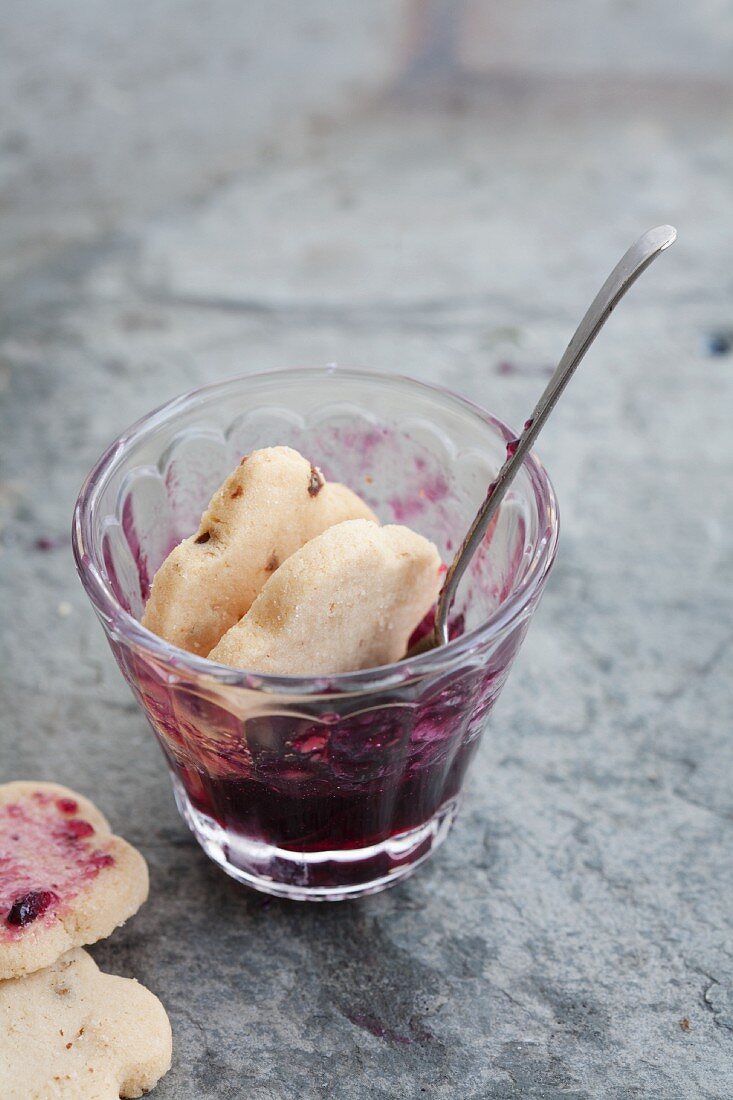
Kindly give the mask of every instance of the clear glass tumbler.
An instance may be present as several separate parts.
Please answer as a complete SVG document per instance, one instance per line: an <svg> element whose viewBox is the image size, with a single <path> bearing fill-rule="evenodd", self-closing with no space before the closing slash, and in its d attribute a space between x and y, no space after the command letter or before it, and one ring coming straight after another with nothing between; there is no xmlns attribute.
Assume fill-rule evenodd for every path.
<svg viewBox="0 0 733 1100"><path fill-rule="evenodd" d="M79 573L119 665L156 734L169 767L178 808L204 850L233 877L264 892L296 899L338 900L378 891L406 876L442 842L454 818L463 782L488 714L504 682L545 584L557 548L558 516L552 485L537 459L529 456L466 575L453 614L450 644L399 664L329 677L284 677L237 671L177 649L145 629L139 622L155 571L174 545L193 531L210 496L247 451L277 444L294 446L333 478L358 491L386 522L404 522L435 541L445 560L449 560L504 458L511 431L483 410L448 392L407 378L328 367L248 375L188 393L147 416L110 446L81 489L75 513L74 548Z"/></svg>

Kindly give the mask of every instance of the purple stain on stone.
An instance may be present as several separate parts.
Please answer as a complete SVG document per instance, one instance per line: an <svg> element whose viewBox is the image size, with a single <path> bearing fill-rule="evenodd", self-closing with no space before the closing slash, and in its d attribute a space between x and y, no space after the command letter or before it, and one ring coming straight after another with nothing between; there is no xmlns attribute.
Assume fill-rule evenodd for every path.
<svg viewBox="0 0 733 1100"><path fill-rule="evenodd" d="M503 376L526 376L551 375L554 370L554 366L549 364L518 364L508 360L501 360L496 367L496 373Z"/></svg>
<svg viewBox="0 0 733 1100"><path fill-rule="evenodd" d="M507 376L514 375L519 373L517 366L513 363L507 360L501 360L496 367L496 374Z"/></svg>
<svg viewBox="0 0 733 1100"><path fill-rule="evenodd" d="M401 1034L383 1024L375 1017L369 1014L359 1013L347 1014L347 1018L351 1023L378 1038L401 1045L411 1045L416 1042L422 1042L430 1040L432 1036L426 1031L413 1036Z"/></svg>
<svg viewBox="0 0 733 1100"><path fill-rule="evenodd" d="M64 536L40 536L33 541L33 549L40 552L48 552L59 549L68 544L68 539Z"/></svg>

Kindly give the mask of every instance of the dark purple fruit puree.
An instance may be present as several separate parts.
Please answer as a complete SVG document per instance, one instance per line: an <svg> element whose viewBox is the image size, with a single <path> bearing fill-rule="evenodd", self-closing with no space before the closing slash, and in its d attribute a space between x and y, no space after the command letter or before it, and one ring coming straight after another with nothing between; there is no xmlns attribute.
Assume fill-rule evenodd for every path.
<svg viewBox="0 0 733 1100"><path fill-rule="evenodd" d="M348 715L325 711L307 718L293 715L264 715L241 720L215 703L179 686L170 687L136 659L136 669L123 669L140 696L170 764L194 810L217 823L233 839L227 857L235 862L236 837L300 854L365 849L425 825L458 796L486 718L520 644L525 628L520 625L495 649L487 664L441 677L413 706L391 703L388 692L360 701L361 712ZM350 884L353 871L334 860L310 868L308 884L326 888ZM360 868L365 877L393 870L394 861L382 853ZM427 619L415 633L428 631L431 624ZM461 621L454 623L454 634L462 631ZM343 706L343 700L334 695L334 704Z"/></svg>

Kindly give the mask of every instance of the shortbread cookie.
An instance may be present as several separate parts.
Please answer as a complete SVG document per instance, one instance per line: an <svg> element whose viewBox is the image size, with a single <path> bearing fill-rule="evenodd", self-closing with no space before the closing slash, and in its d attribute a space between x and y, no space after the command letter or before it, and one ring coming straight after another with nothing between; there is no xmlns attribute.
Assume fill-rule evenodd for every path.
<svg viewBox="0 0 733 1100"><path fill-rule="evenodd" d="M94 942L106 936L137 911L148 895L148 869L142 855L124 840L111 834L109 823L91 802L66 788L52 783L12 782L0 786L0 979L19 976L49 965L70 948Z"/></svg>
<svg viewBox="0 0 733 1100"><path fill-rule="evenodd" d="M170 1023L159 999L137 981L103 973L84 950L74 948L49 967L31 975L0 983L0 1094L4 1100L116 1100L120 1097L139 1097L151 1089L171 1066L172 1041Z"/></svg>
<svg viewBox="0 0 733 1100"><path fill-rule="evenodd" d="M346 519L367 518L376 521L376 517L362 500L342 484L326 482L322 474L295 450L280 446L251 452L216 492L203 515L197 533L180 543L157 570L142 621L145 627L179 647L205 657L226 631L244 615L272 573L299 547L329 527Z"/></svg>
<svg viewBox="0 0 733 1100"><path fill-rule="evenodd" d="M366 520L351 520L331 527L295 552L267 582L247 614L228 631L209 655L213 661L249 670L284 675L323 675L369 668L389 663L404 657L410 635L437 599L441 582L439 553L432 543L404 526L378 526Z"/></svg>

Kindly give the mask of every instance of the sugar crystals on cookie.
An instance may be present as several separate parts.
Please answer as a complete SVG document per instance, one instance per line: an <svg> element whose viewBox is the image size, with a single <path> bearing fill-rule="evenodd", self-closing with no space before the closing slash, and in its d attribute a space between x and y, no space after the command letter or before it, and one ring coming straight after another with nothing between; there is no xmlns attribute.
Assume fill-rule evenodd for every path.
<svg viewBox="0 0 733 1100"><path fill-rule="evenodd" d="M441 581L439 554L434 544L405 526L379 526L366 520L350 520L331 527L298 550L272 575L246 615L230 629L208 656L214 661L255 671L285 675L320 675L358 670L390 663L403 657L411 634L436 601Z"/></svg>

